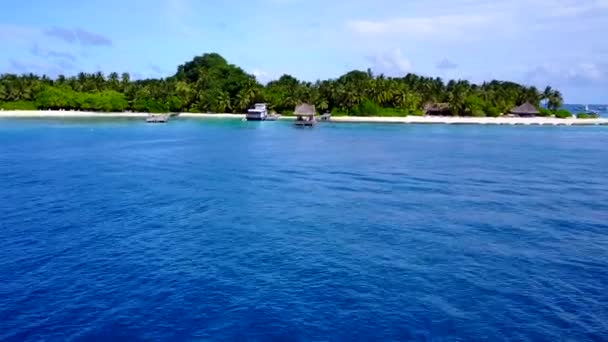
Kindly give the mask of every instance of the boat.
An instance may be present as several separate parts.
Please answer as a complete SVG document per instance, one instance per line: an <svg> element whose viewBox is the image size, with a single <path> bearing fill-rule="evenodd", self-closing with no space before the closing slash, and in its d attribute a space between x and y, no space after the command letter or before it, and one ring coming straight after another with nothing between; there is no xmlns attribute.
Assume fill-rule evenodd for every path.
<svg viewBox="0 0 608 342"><path fill-rule="evenodd" d="M587 114L592 115L599 116L599 113L597 111L591 110L590 109L588 105L585 105L584 111L585 109L585 114Z"/></svg>
<svg viewBox="0 0 608 342"><path fill-rule="evenodd" d="M253 108L247 110L246 119L248 121L263 121L267 119L268 118L268 114L267 107L265 103L256 103Z"/></svg>

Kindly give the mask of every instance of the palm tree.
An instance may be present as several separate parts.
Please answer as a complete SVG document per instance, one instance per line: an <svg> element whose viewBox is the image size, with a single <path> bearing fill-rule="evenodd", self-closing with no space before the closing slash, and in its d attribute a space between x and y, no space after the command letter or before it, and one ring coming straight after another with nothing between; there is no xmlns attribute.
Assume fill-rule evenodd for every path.
<svg viewBox="0 0 608 342"><path fill-rule="evenodd" d="M563 98L561 92L557 90L553 90L550 95L548 99L548 103L547 104L549 109L553 110L557 110L559 108L563 105Z"/></svg>
<svg viewBox="0 0 608 342"><path fill-rule="evenodd" d="M247 92L243 90L241 90L237 95L236 99L236 103L235 103L237 111L242 113L243 112L249 107L252 101L252 100Z"/></svg>
<svg viewBox="0 0 608 342"><path fill-rule="evenodd" d="M8 92L5 85L1 83L0 84L0 102L8 100L7 99Z"/></svg>
<svg viewBox="0 0 608 342"><path fill-rule="evenodd" d="M131 81L130 74L126 72L123 72L121 76L121 90L124 91L126 90Z"/></svg>
<svg viewBox="0 0 608 342"><path fill-rule="evenodd" d="M542 95L538 90L536 87L532 86L526 90L527 101L535 105L537 107L539 103L542 96Z"/></svg>
<svg viewBox="0 0 608 342"><path fill-rule="evenodd" d="M327 110L329 106L328 101L324 98L320 98L316 103L316 108L317 108L322 112L326 111Z"/></svg>
<svg viewBox="0 0 608 342"><path fill-rule="evenodd" d="M181 100L184 107L185 108L189 108L190 104L192 103L193 97L194 92L189 84L183 81L177 81L174 86L174 90L177 95Z"/></svg>
<svg viewBox="0 0 608 342"><path fill-rule="evenodd" d="M225 92L221 92L221 93L217 95L215 107L216 107L216 111L220 113L224 113L227 109L232 110L229 93Z"/></svg>
<svg viewBox="0 0 608 342"><path fill-rule="evenodd" d="M448 101L450 110L453 115L464 115L466 112L466 94L464 89L458 87L452 91L448 93Z"/></svg>
<svg viewBox="0 0 608 342"><path fill-rule="evenodd" d="M114 72L113 72L109 74L108 79L110 89L114 90L118 90L119 86L119 77L118 73Z"/></svg>
<svg viewBox="0 0 608 342"><path fill-rule="evenodd" d="M255 81L251 80L248 80L244 86L245 87L241 90L245 92L245 93L250 102L251 101L255 100L259 93L257 88L258 86Z"/></svg>
<svg viewBox="0 0 608 342"><path fill-rule="evenodd" d="M63 75L58 75L57 80L56 78L56 82L58 85L62 85L66 83L66 77Z"/></svg>
<svg viewBox="0 0 608 342"><path fill-rule="evenodd" d="M548 86L546 86L546 87L542 93L541 94L541 102L543 102L546 106L548 103L549 98L552 96L553 91L552 87Z"/></svg>
<svg viewBox="0 0 608 342"><path fill-rule="evenodd" d="M288 108L291 110L298 104L299 100L296 96L290 94L284 97L282 102L281 104L283 108Z"/></svg>
<svg viewBox="0 0 608 342"><path fill-rule="evenodd" d="M198 78L196 81L196 88L199 89L206 89L210 87L210 85L212 78L208 71L205 69L202 69L198 70Z"/></svg>

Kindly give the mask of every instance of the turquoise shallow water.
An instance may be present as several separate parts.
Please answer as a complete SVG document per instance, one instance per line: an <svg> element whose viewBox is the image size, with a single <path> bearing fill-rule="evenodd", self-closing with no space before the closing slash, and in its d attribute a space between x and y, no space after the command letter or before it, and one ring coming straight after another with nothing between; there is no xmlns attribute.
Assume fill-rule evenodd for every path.
<svg viewBox="0 0 608 342"><path fill-rule="evenodd" d="M608 179L608 127L539 127L330 124L299 130L284 122L251 123L225 120L177 120L165 125L147 125L139 121L96 121L0 120L0 341L71 340L384 340L599 341L608 339Z"/></svg>

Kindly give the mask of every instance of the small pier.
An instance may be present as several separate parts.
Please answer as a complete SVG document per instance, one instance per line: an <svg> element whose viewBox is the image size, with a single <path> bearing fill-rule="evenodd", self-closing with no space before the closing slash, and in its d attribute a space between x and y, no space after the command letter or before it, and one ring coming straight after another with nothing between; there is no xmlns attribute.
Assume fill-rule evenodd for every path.
<svg viewBox="0 0 608 342"><path fill-rule="evenodd" d="M298 127L313 127L317 122L313 115L312 117L302 117L304 118L299 117L294 121L294 125Z"/></svg>
<svg viewBox="0 0 608 342"><path fill-rule="evenodd" d="M266 118L266 121L275 121L279 120L281 116L280 114L272 113L273 114L269 114Z"/></svg>
<svg viewBox="0 0 608 342"><path fill-rule="evenodd" d="M319 121L330 121L331 119L331 113L325 113L321 115L318 118Z"/></svg>
<svg viewBox="0 0 608 342"><path fill-rule="evenodd" d="M168 122L170 117L171 117L171 114L149 114L146 118L146 122L149 123L164 123Z"/></svg>

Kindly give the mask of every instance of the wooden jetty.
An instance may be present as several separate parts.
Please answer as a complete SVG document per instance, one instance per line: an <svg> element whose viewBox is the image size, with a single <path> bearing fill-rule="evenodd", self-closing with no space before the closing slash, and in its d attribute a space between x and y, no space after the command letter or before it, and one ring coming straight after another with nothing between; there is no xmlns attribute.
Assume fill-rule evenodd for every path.
<svg viewBox="0 0 608 342"><path fill-rule="evenodd" d="M330 121L331 119L331 113L325 113L321 115L320 115L318 119L320 121Z"/></svg>
<svg viewBox="0 0 608 342"><path fill-rule="evenodd" d="M276 121L280 119L281 115L276 113L271 113L273 114L270 114L266 117L266 121Z"/></svg>
<svg viewBox="0 0 608 342"><path fill-rule="evenodd" d="M296 116L296 120L294 122L295 126L300 127L313 127L317 123L316 116L315 118L316 113L315 106L305 103L303 103L295 107L294 114Z"/></svg>
<svg viewBox="0 0 608 342"><path fill-rule="evenodd" d="M149 114L146 118L146 122L149 123L165 123L169 121L169 118L172 116L169 114Z"/></svg>

